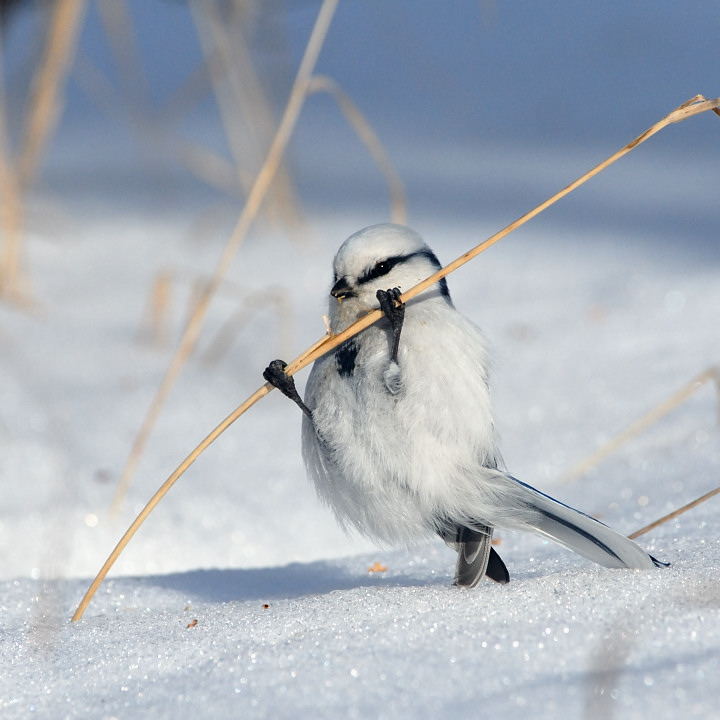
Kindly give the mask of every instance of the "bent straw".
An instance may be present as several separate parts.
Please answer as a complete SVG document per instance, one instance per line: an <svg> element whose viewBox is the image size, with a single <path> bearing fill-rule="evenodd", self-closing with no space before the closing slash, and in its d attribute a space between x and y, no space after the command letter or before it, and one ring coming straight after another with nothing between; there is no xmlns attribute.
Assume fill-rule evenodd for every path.
<svg viewBox="0 0 720 720"><path fill-rule="evenodd" d="M720 97L710 101L698 95L672 112L622 149L543 203L403 294L399 299L404 303L455 270L571 192L667 125L708 110L716 111L720 106ZM92 598L114 563L137 530L166 493L207 447L236 420L273 388L267 383L260 388L220 424L198 445L165 482L143 509L122 537L91 584L72 618L73 622L80 619ZM381 310L374 310L361 318L343 332L336 335L327 335L305 351L286 367L286 371L290 376L378 320L382 315Z"/></svg>
<svg viewBox="0 0 720 720"><path fill-rule="evenodd" d="M80 619L92 598L112 566L141 525L164 496L184 472L189 468L208 446L242 415L273 389L272 385L267 383L261 387L205 437L202 441L185 459L156 492L126 531L111 553L87 591L80 604L72 617L72 622ZM304 355L311 353L326 340L324 336L306 351Z"/></svg>
<svg viewBox="0 0 720 720"><path fill-rule="evenodd" d="M215 292L225 276L236 253L258 212L274 178L301 111L319 54L339 0L324 0L312 31L281 121L265 160L248 195L245 205L215 269L213 276L198 300L176 352L156 394L133 445L111 505L111 513L118 510L126 493L151 431L172 388L195 344L200 332L203 321Z"/></svg>
<svg viewBox="0 0 720 720"><path fill-rule="evenodd" d="M407 224L407 206L403 182L392 164L388 155L378 137L367 120L348 94L344 92L337 82L328 76L317 75L313 77L308 93L325 92L333 99L359 138L367 148L384 177L387 183L391 199L391 213L392 221L399 224Z"/></svg>
<svg viewBox="0 0 720 720"><path fill-rule="evenodd" d="M711 109L720 116L720 97L709 101L701 95L697 95L681 105L617 152L538 206L401 295L400 302L406 302L451 273L570 193L665 127ZM286 371L290 376L300 369L374 323L382 316L382 312L378 309L369 313L341 333L327 338L312 354L305 353L287 366Z"/></svg>
<svg viewBox="0 0 720 720"><path fill-rule="evenodd" d="M638 419L623 431L614 437L597 450L571 468L559 479L558 484L566 484L574 481L581 477L624 444L654 424L690 397L708 382L714 381L720 393L720 367L710 367L691 380L661 403Z"/></svg>

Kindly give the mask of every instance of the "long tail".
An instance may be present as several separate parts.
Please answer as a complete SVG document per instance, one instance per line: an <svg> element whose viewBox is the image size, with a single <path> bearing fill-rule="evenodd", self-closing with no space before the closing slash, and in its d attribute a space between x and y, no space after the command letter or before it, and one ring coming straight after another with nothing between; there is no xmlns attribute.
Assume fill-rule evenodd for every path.
<svg viewBox="0 0 720 720"><path fill-rule="evenodd" d="M527 523L530 529L601 565L612 568L633 568L642 569L668 565L651 556L634 542L597 520L556 500L513 478L525 491L523 499L538 514Z"/></svg>

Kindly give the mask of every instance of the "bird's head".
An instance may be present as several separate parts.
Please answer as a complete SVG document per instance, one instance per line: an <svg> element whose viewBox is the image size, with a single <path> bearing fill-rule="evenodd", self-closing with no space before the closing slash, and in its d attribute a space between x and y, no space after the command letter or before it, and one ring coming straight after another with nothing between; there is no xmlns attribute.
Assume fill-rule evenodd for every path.
<svg viewBox="0 0 720 720"><path fill-rule="evenodd" d="M369 311L380 307L375 294L379 291L396 287L405 292L441 268L439 261L433 252L416 232L406 227L392 224L381 224L368 227L352 235L341 245L335 257L333 265L334 273L330 307L333 330L338 331ZM442 294L449 302L447 286L443 278L427 293Z"/></svg>

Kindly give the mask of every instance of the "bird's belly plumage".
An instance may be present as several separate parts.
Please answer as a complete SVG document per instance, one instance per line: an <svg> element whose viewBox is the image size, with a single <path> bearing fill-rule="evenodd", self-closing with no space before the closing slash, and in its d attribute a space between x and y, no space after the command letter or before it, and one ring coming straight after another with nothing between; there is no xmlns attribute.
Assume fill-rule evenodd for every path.
<svg viewBox="0 0 720 720"><path fill-rule="evenodd" d="M418 312L406 319L399 359L401 386L395 395L386 386L384 375L389 363L389 339L385 328L373 326L363 333L351 375L332 353L316 362L308 382L306 401L313 413L313 421L306 420L303 429L303 445L306 464L320 497L329 503L344 526L351 525L375 539L391 543L409 541L436 531L441 523L453 518L462 521L469 494L482 496L486 485L490 490L488 504L492 499L492 477L499 481L503 475L492 469L500 462L493 434L489 396L485 374L485 353L481 335L474 326L449 307L441 316ZM457 373L463 374L463 383L457 383Z"/></svg>

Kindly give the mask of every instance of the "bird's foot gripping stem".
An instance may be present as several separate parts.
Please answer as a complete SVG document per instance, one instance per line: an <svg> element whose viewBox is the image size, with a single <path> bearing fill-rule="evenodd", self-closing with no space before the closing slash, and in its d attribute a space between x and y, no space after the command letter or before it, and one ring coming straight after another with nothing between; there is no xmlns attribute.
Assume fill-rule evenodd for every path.
<svg viewBox="0 0 720 720"><path fill-rule="evenodd" d="M376 294L381 309L390 323L392 328L392 338L391 361L397 363L400 337L404 321L405 311L405 304L400 301L401 292L399 288L391 288L386 291L378 290Z"/></svg>
<svg viewBox="0 0 720 720"><path fill-rule="evenodd" d="M312 412L303 401L297 391L294 380L291 376L286 373L285 369L288 365L283 361L278 359L271 362L263 372L263 376L265 380L291 400L298 405L298 406L308 418L312 419Z"/></svg>

